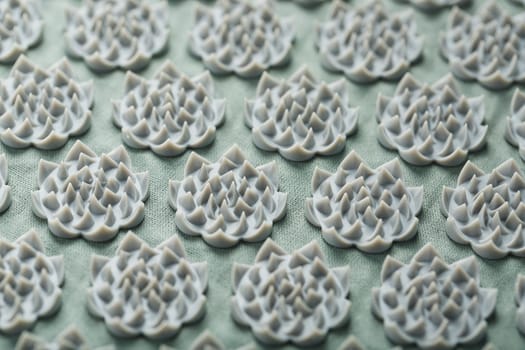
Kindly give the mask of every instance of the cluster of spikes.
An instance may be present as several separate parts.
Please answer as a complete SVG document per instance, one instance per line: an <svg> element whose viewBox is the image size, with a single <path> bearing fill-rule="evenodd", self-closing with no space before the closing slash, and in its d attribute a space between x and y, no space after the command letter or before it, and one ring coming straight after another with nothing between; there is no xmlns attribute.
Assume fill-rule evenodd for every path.
<svg viewBox="0 0 525 350"><path fill-rule="evenodd" d="M379 142L386 148L398 151L401 158L414 165L426 165L433 162L446 166L456 166L464 163L467 159L469 152L477 151L485 146L488 126L484 125L484 112L483 97L468 98L460 94L452 75L447 75L432 85L420 84L410 74L406 74L399 84L393 97L387 97L380 94L377 101L377 120L379 124Z"/></svg>
<svg viewBox="0 0 525 350"><path fill-rule="evenodd" d="M347 248L355 246L362 251L370 253L378 253L389 249L394 241L405 241L411 238L416 234L419 221L417 217L422 208L423 200L423 187L407 187L403 181L400 163L397 158L374 169L369 168L354 150L343 159L335 174L316 168L312 179L313 197L306 200L306 216L309 222L316 226L321 227L323 238L331 245L341 248Z"/></svg>
<svg viewBox="0 0 525 350"><path fill-rule="evenodd" d="M39 164L38 175L38 181L39 189L32 193L33 210L36 215L48 220L48 226L52 233L60 237L69 238L82 237L91 241L106 241L114 237L121 228L128 228L138 225L144 218L144 201L148 196L148 172L134 173L130 170L132 161L124 147L120 146L109 153L98 156L91 149L78 140L65 157L64 161L57 163L41 160Z"/></svg>
<svg viewBox="0 0 525 350"><path fill-rule="evenodd" d="M149 148L157 154L164 156L175 156L181 154L188 148L199 148L210 144L215 138L216 128L224 121L225 99L213 99L214 89L212 79L208 71L192 78L179 72L172 63L167 61L156 74L152 80L146 80L131 72L126 73L125 96L122 100L113 101L113 121L122 131L122 137L125 143L131 147L138 148Z"/></svg>
<svg viewBox="0 0 525 350"><path fill-rule="evenodd" d="M14 350L116 350L115 346L106 346L94 348L89 346L87 340L75 326L70 326L57 335L54 340L50 341L45 340L30 332L24 332L18 339Z"/></svg>
<svg viewBox="0 0 525 350"><path fill-rule="evenodd" d="M207 330L199 335L191 344L188 350L224 350L228 349L225 346L220 340ZM249 344L235 349L236 350L257 350L256 346L253 344ZM161 346L159 350L177 350L170 347L166 346Z"/></svg>
<svg viewBox="0 0 525 350"><path fill-rule="evenodd" d="M350 79L357 82L371 82L380 79L395 80L409 70L411 64L415 62L422 54L423 46L422 40L417 33L417 28L411 12L403 12L390 16L383 6L381 0L371 0L354 10L350 10L346 3L339 0L334 2L329 20L318 25L316 44L320 52L322 65L328 70L342 72Z"/></svg>
<svg viewBox="0 0 525 350"><path fill-rule="evenodd" d="M471 0L397 0L403 2L407 2L423 10L427 11L431 11L436 10L447 7L456 6L464 6L471 2Z"/></svg>
<svg viewBox="0 0 525 350"><path fill-rule="evenodd" d="M194 55L200 58L210 71L217 74L223 74L234 73L242 77L254 77L258 76L270 67L283 65L289 61L292 46L294 38L294 32L291 20L287 18L281 19L276 15L270 0L257 0L253 2L245 0L221 0L212 8L201 6L197 7L195 25L190 35L189 42L189 48Z"/></svg>
<svg viewBox="0 0 525 350"><path fill-rule="evenodd" d="M178 228L187 235L200 236L210 245L223 248L234 246L240 241L255 242L261 241L268 237L271 233L274 221L278 221L285 215L287 195L279 191L279 181L276 163L272 162L255 168L246 158L238 146L234 144L217 162L212 163L193 152L189 157L184 170L185 178L181 181L171 180L169 184L169 201L176 214L175 220Z"/></svg>
<svg viewBox="0 0 525 350"><path fill-rule="evenodd" d="M522 199L525 192L525 178L517 163L512 158L501 164L490 172L486 173L469 161L464 167L459 174L456 188L444 187L441 202L441 211L447 218L447 234L454 241L461 244L470 244L474 251L482 257L490 259L502 258L509 254L525 258L525 242L523 237L525 232L525 205Z"/></svg>
<svg viewBox="0 0 525 350"><path fill-rule="evenodd" d="M120 244L114 257L109 258L104 256L93 255L91 265L91 286L88 290L88 310L96 317L103 318L110 332L118 337L130 337L142 335L152 339L164 339L174 336L184 324L197 320L204 314L206 299L204 293L207 287L208 271L206 262L192 263L187 260L185 250L177 236L173 236L154 249L129 231Z"/></svg>
<svg viewBox="0 0 525 350"><path fill-rule="evenodd" d="M389 256L384 261L381 273L381 286L373 289L373 312L378 318L382 319L387 337L394 343L402 346L415 344L422 349L452 349L459 345L473 345L484 339L487 331L486 319L493 313L496 303L497 289L480 288L479 265L474 255L448 265L431 245L427 244L417 253L407 265Z"/></svg>
<svg viewBox="0 0 525 350"><path fill-rule="evenodd" d="M440 42L442 55L449 61L451 71L458 77L465 80L476 80L481 84L492 89L502 89L515 82L525 82L525 67L520 63L525 57L524 45L525 39L522 33L525 28L525 21L521 15L513 16L506 13L495 0L490 0L485 3L477 16L472 16L466 12L456 7L450 13L446 30L441 33Z"/></svg>
<svg viewBox="0 0 525 350"><path fill-rule="evenodd" d="M32 146L42 149L56 149L63 146L70 137L82 134L89 128L91 119L91 107L93 103L93 85L91 81L80 83L74 79L69 62L64 58L46 70L37 67L22 54L13 66L8 77L0 81L0 140L5 144L14 148L24 148Z"/></svg>
<svg viewBox="0 0 525 350"><path fill-rule="evenodd" d="M353 134L357 129L357 108L350 108L345 80L339 80L332 83L318 82L306 67L302 67L288 79L280 81L265 72L262 76L258 84L255 98L245 102L245 122L252 130L253 140L257 147L267 151L277 151L287 159L295 161L302 161L310 159L317 154L324 155L332 155L340 152L344 149L347 136Z"/></svg>
<svg viewBox="0 0 525 350"><path fill-rule="evenodd" d="M507 118L506 128L505 133L505 137L508 142L514 146L518 147L520 156L525 161L525 93L521 92L520 90L516 90L513 96L511 103L511 116Z"/></svg>
<svg viewBox="0 0 525 350"><path fill-rule="evenodd" d="M66 9L66 18L67 22L65 33L67 52L73 57L83 59L90 68L96 71L108 71L118 68L129 70L138 70L146 66L152 57L164 51L168 43L169 31L167 15L167 1L163 0L151 3L138 0L85 0L84 6L77 8L70 7Z"/></svg>
<svg viewBox="0 0 525 350"><path fill-rule="evenodd" d="M269 238L261 247L255 259L255 265L234 264L232 272L232 282L234 293L232 300L232 316L236 322L251 328L256 338L267 344L282 344L289 342L299 346L311 346L322 342L330 329L340 326L348 320L351 303L347 298L349 291L349 265L329 269L319 245L315 240L290 255Z"/></svg>
<svg viewBox="0 0 525 350"><path fill-rule="evenodd" d="M34 0L6 0L0 2L0 63L9 63L13 62L22 54L32 47L38 44L41 40L44 26L40 11Z"/></svg>
<svg viewBox="0 0 525 350"><path fill-rule="evenodd" d="M33 326L39 318L46 317L54 314L60 308L62 292L60 287L64 280L64 264L62 255L49 257L44 254L44 247L36 231L30 231L19 237L13 244L0 238L0 298L2 302L0 324L0 331L7 334L14 334L19 333Z"/></svg>

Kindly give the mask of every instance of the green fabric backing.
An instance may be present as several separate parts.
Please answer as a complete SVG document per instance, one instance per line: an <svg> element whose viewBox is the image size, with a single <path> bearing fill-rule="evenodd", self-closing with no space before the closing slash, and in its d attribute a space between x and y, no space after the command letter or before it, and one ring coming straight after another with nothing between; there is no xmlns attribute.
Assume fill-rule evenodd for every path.
<svg viewBox="0 0 525 350"><path fill-rule="evenodd" d="M335 249L322 240L320 230L307 223L304 213L304 201L311 193L310 183L312 172L316 166L333 172L348 152L353 148L374 168L398 155L379 146L375 116L375 103L378 92L391 96L397 83L383 82L366 85L347 82L352 104L360 107L358 133L347 139L347 147L342 153L329 157L317 157L310 161L299 163L287 161L275 153L262 152L252 144L250 130L243 124L243 99L254 97L257 80L245 80L231 76L215 77L216 95L227 99L226 122L218 129L216 141L210 146L197 151L213 162L234 143L240 145L248 159L257 166L273 160L278 164L281 190L288 193L287 216L275 225L271 238L288 251L297 249L314 239L318 240L330 266L350 265L351 269L351 322L330 332L325 343L317 349L335 349L352 333L370 349L387 349L393 346L385 337L382 325L370 312L372 286L379 286L381 265L387 253L407 263L416 251L426 243L432 243L448 263L474 254L470 247L456 244L446 236L444 219L439 210L439 202L443 185L454 186L460 169L435 166L417 167L401 162L406 182L409 186L424 185L424 208L420 217L419 234L407 243L397 243L386 253L374 255L362 253L356 249ZM66 146L56 151L41 151L36 149L14 150L0 145L8 160L13 201L11 207L0 218L0 236L12 241L33 227L40 233L48 255L64 254L66 268L62 307L54 317L39 320L32 331L49 340L70 324L76 324L92 345L116 343L119 349L157 349L160 343L150 341L143 337L128 340L118 339L109 334L103 321L89 316L86 307L86 290L89 285L89 262L92 254L112 256L123 236L122 232L111 242L93 243L80 239L69 240L56 238L48 230L46 221L38 219L31 211L30 192L36 188L38 162L41 158L52 161L61 161L75 140L70 140ZM173 211L167 203L168 179L181 179L189 152L174 158L162 158L149 151L129 149L135 171L149 170L151 195L146 205L144 222L133 230L153 247L175 234L179 233L191 261L207 261L209 265L209 280L207 312L201 321L183 327L177 336L163 343L185 350L203 330L208 329L220 338L229 349L254 341L250 329L238 326L230 317L230 273L233 262L252 264L260 245L243 243L231 249L219 249L206 245L202 239L185 236L176 229ZM499 288L495 315L488 322L488 340L502 349L524 349L525 342L516 329L513 287L517 273L524 270L524 259L509 257L496 261L480 259L482 286ZM93 73L80 61L73 61L73 71L80 80L93 79L95 86L95 102L91 129L79 138L98 153L109 151L121 143L120 130L112 124L110 99L123 97L125 72L120 71L99 75ZM486 121L489 126L487 148L470 156L471 160L486 171L510 157L514 158L523 167L517 151L504 140L505 119L510 110L510 102L515 86L499 92L486 90L476 83L459 82L460 89L467 96L485 95ZM297 34L291 63L283 68L270 70L276 77L288 77L305 63L319 79L331 82L344 76L324 71L314 46L315 23L328 17L330 2L307 10L290 1L275 3L278 14L294 16ZM173 1L169 3L170 45L167 53L153 60L142 74L149 78L167 58L172 60L180 70L191 75L201 72L204 68L201 62L190 56L186 48L188 33L193 23L193 14L198 1ZM413 10L419 31L424 37L424 59L412 68L412 72L419 81L433 82L448 72L448 65L439 55L438 32L445 27L448 10L431 14ZM47 67L65 55L63 29L65 25L64 7L68 4L78 6L80 1L53 0L43 2L45 26L44 41L26 53L34 63ZM12 349L17 338L0 335L0 349ZM385 7L395 10L411 7L391 0L385 0ZM516 13L524 9L505 1L500 1L502 6ZM483 1L477 0L467 9L472 13L482 5ZM11 67L5 65L0 67L0 77L6 77ZM360 5L361 1L353 0L349 6ZM289 344L282 349L293 349Z"/></svg>

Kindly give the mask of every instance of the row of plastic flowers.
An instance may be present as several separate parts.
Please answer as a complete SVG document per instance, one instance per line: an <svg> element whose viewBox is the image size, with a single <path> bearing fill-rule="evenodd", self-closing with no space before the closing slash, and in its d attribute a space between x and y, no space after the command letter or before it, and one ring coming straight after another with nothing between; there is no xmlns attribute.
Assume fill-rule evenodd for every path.
<svg viewBox="0 0 525 350"><path fill-rule="evenodd" d="M324 340L330 330L346 324L350 316L349 292L351 288L350 269L347 265L330 269L317 242L313 241L297 251L287 253L271 240L267 240L260 249L253 265L234 264L232 271L232 284L231 315L235 321L250 328L258 340L266 344L281 344L289 342L299 345L315 345ZM209 268L205 262L190 262L178 237L174 236L156 247L151 247L130 231L121 242L114 257L93 255L90 268L91 286L87 292L88 311L95 317L103 319L110 332L118 337L144 336L153 339L167 339L177 334L182 326L204 317ZM415 344L422 349L453 348L458 345L476 344L484 340L487 332L487 319L495 310L497 290L481 287L478 262L474 256L447 265L431 245L425 245L407 265L387 255L381 273L381 286L372 289L372 311L383 322L386 334L393 343L403 345ZM16 334L30 327L40 318L54 314L59 310L64 278L64 262L62 256L47 257L37 232L30 231L11 243L0 239L0 295L2 299L2 317L0 321L0 331L10 334ZM516 285L516 299L520 307L517 314L517 325L520 330L524 329L525 276L519 276ZM74 348L85 345L78 333L70 330L57 343L65 343ZM21 349L31 348L43 341L25 334L19 340ZM353 339L349 341L350 349L360 349ZM209 336L205 336L204 345L210 341Z"/></svg>
<svg viewBox="0 0 525 350"><path fill-rule="evenodd" d="M411 13L407 11L391 14L384 9L381 0L372 0L352 10L342 1L336 1L328 20L318 25L316 43L324 67L330 70L342 72L356 82L367 82L379 79L397 79L407 72L412 64L422 56L423 42ZM252 3L244 0L222 0L212 7L198 6L195 17L195 24L189 36L189 48L192 54L200 58L210 71L220 74L235 73L244 77L258 76L269 68L287 63L291 55L294 37L293 21L289 18L281 19L275 12L271 1L261 0ZM65 33L67 51L72 57L81 58L95 71L108 71L117 68L137 70L148 64L152 57L166 50L169 38L167 2L161 1L151 3L134 0L113 0L109 1L87 1L80 8L69 8L66 12L67 23ZM441 53L449 61L452 72L462 79L475 80L490 88L502 88L525 79L525 68L520 63L523 59L523 37L521 33L525 20L522 16L512 16L505 13L495 1L489 1L478 16L472 16L456 7L451 12L447 27L440 37ZM30 47L37 44L42 35L43 24L38 10L31 0L6 1L1 25L6 38L0 48L0 62L11 62ZM468 0L406 0L425 8L433 8L465 4ZM322 0L297 0L304 4L318 3Z"/></svg>
<svg viewBox="0 0 525 350"><path fill-rule="evenodd" d="M262 150L277 151L288 160L303 161L318 155L331 155L341 152L345 147L347 137L358 130L358 109L350 107L350 99L344 79L329 83L318 81L304 66L286 80L278 80L266 73L260 78L255 97L245 101L245 123L251 129L253 142ZM402 158L411 164L422 165L433 163L449 166L464 164L470 152L478 151L486 144L487 128L482 97L468 98L460 93L451 75L446 76L432 85L418 83L410 74L405 74L392 97L378 95L376 117L379 125L378 134L379 142L388 149L397 150ZM215 97L212 78L208 71L191 78L177 70L172 63L166 62L149 81L129 71L126 76L124 98L113 101L112 117L115 125L121 129L123 141L132 148L149 149L162 156L178 156L189 148L201 148L213 142L218 127L223 123L225 116L225 100ZM81 135L90 127L93 99L93 83L76 81L66 58L46 70L37 67L22 55L14 65L8 77L0 81L0 140L9 147L22 148L32 146L43 149L55 149L63 146L69 137ZM510 143L519 147L521 156L525 159L525 95L517 90L512 101L505 136Z"/></svg>

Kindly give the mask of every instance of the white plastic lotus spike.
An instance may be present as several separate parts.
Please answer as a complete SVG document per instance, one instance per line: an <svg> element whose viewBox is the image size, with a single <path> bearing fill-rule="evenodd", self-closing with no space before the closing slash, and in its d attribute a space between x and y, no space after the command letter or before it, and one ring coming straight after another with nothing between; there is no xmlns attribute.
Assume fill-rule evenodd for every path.
<svg viewBox="0 0 525 350"><path fill-rule="evenodd" d="M491 0L485 3L476 17L456 7L450 13L446 30L441 33L440 42L442 55L448 60L452 72L459 78L465 80L476 80L482 85L492 89L502 89L515 82L525 82L525 66L521 64L525 56L525 38L522 34L522 29L525 24L525 16L518 14L513 16L504 12L497 1Z"/></svg>
<svg viewBox="0 0 525 350"><path fill-rule="evenodd" d="M164 156L176 156L182 153L188 148L199 148L210 144L215 138L216 128L224 121L225 99L215 99L213 81L208 71L191 78L179 72L171 62L167 60L151 80L146 80L131 72L127 72L125 97L121 100L113 101L113 121L122 131L122 139L129 146L135 148L149 148L157 154Z"/></svg>
<svg viewBox="0 0 525 350"><path fill-rule="evenodd" d="M34 147L47 150L60 148L68 141L69 137L81 135L89 129L91 120L91 108L93 104L93 82L89 81L80 83L75 80L68 60L64 58L46 70L37 67L22 55L18 59L12 68L8 77L0 81L0 140L9 147L20 148Z"/></svg>
<svg viewBox="0 0 525 350"><path fill-rule="evenodd" d="M525 94L517 89L514 94L511 103L511 116L507 117L507 121L505 133L505 137L508 142L514 146L518 147L520 156L525 161Z"/></svg>
<svg viewBox="0 0 525 350"><path fill-rule="evenodd" d="M189 49L191 53L202 60L204 64L213 74L225 74L234 73L242 77L255 77L271 67L284 65L289 61L293 41L295 36L291 20L287 18L280 19L275 13L272 0L220 0L214 7L210 8L202 6L198 6L195 17L195 24L190 34L189 41Z"/></svg>
<svg viewBox="0 0 525 350"><path fill-rule="evenodd" d="M322 342L329 330L343 325L348 319L351 303L348 298L350 284L349 279L349 266L330 268L326 264L324 256L317 241L313 241L290 255L269 238L261 247L255 259L255 265L234 264L232 272L232 280L234 295L232 299L232 316L235 321L250 328L258 340L268 344L282 344L289 342L299 346L311 346Z"/></svg>
<svg viewBox="0 0 525 350"><path fill-rule="evenodd" d="M331 245L341 248L349 248L355 246L362 251L370 253L378 253L389 249L394 241L405 241L415 236L419 222L417 217L422 209L423 199L423 187L408 187L403 181L400 164L397 158L374 169L369 168L355 151L351 151L344 159L334 174L318 168L315 169L312 179L313 197L306 199L306 217L309 222L322 229L323 239Z"/></svg>
<svg viewBox="0 0 525 350"><path fill-rule="evenodd" d="M1 35L0 54L0 63L9 63L13 62L22 54L32 47L37 45L41 40L43 32L43 22L40 11L34 0L2 0L0 3L0 31Z"/></svg>
<svg viewBox="0 0 525 350"><path fill-rule="evenodd" d="M310 7L318 5L328 0L290 0L297 3L302 6L306 7Z"/></svg>
<svg viewBox="0 0 525 350"><path fill-rule="evenodd" d="M221 341L212 334L207 330L206 330L197 337L190 346L189 350L226 350L226 348ZM240 348L236 348L236 350L255 350L258 348L253 344L249 344L241 347ZM167 346L166 346L161 346L159 350L176 350Z"/></svg>
<svg viewBox="0 0 525 350"><path fill-rule="evenodd" d="M456 188L444 187L442 195L441 208L443 215L447 217L447 234L454 241L460 244L469 244L476 253L485 258L492 259L502 258L509 254L525 258L525 242L523 238L525 231L525 204L522 199L525 194L525 178L517 163L512 158L501 164L489 173L485 173L471 162L467 162L460 172Z"/></svg>
<svg viewBox="0 0 525 350"><path fill-rule="evenodd" d="M164 339L174 336L184 324L198 320L204 315L206 300L204 293L207 289L208 277L207 262L193 263L188 261L183 245L177 236L173 236L153 249L130 230L120 243L115 256L110 258L103 256L93 255L91 265L91 286L88 290L88 309L93 316L103 318L110 333L120 337L130 337L142 335L152 339Z"/></svg>
<svg viewBox="0 0 525 350"><path fill-rule="evenodd" d="M518 329L521 333L525 335L525 274L518 274L515 285L515 300L518 307L516 314L516 325Z"/></svg>
<svg viewBox="0 0 525 350"><path fill-rule="evenodd" d="M255 99L245 101L245 122L252 130L253 141L257 147L267 151L278 151L284 158L294 161L302 161L310 159L316 155L331 155L341 152L345 146L347 136L356 132L358 116L357 108L349 108L350 103L345 80L339 80L331 83L319 82L315 79L307 67L303 66L287 80L280 81L265 72L259 81Z"/></svg>
<svg viewBox="0 0 525 350"><path fill-rule="evenodd" d="M485 338L487 327L486 319L494 312L498 290L480 287L479 265L474 255L448 265L431 245L427 244L416 254L408 264L404 264L390 256L386 256L381 273L381 286L372 290L373 299L372 310L376 316L382 320L387 337L396 344L404 346L413 344L422 349L452 349L460 345L476 344Z"/></svg>
<svg viewBox="0 0 525 350"><path fill-rule="evenodd" d="M144 201L148 198L149 172L133 173L131 169L131 160L125 148L121 145L109 153L98 156L87 146L78 140L61 163L56 163L40 160L38 172L38 181L39 189L32 193L33 212L38 216L47 220L50 231L57 236L65 238L74 238L81 237L91 241L106 241L113 238L118 233L119 229L130 228L139 224L144 219Z"/></svg>
<svg viewBox="0 0 525 350"><path fill-rule="evenodd" d="M62 256L45 256L44 247L37 233L32 230L20 236L13 244L0 238L0 297L1 303L0 332L8 334L16 334L33 326L39 318L50 316L57 312L61 305L62 292L60 287L64 281L64 264Z"/></svg>
<svg viewBox="0 0 525 350"><path fill-rule="evenodd" d="M479 151L486 144L487 128L484 124L484 110L483 97L468 98L460 94L452 75L447 75L432 85L420 84L410 74L406 74L399 84L393 97L387 97L380 94L377 100L377 120L379 124L379 131L378 136L380 144L389 149L398 151L401 158L414 165L426 165L434 162L440 165L449 166L456 166L464 163L467 159L469 152Z"/></svg>
<svg viewBox="0 0 525 350"><path fill-rule="evenodd" d="M447 7L456 6L464 6L470 3L472 0L398 0L396 1L410 3L415 6L423 10L431 11Z"/></svg>
<svg viewBox="0 0 525 350"><path fill-rule="evenodd" d="M340 0L335 0L329 19L325 22L318 25L316 45L320 53L323 67L331 71L342 72L350 79L359 83L375 81L379 79L391 80L400 78L421 55L423 50L423 41L417 33L417 27L410 11L401 12L393 15L387 12L383 7L381 0L371 0L351 11L346 4Z"/></svg>
<svg viewBox="0 0 525 350"><path fill-rule="evenodd" d="M66 9L66 22L65 37L67 53L73 57L83 59L92 70L104 72L119 68L130 70L138 70L146 66L153 56L159 55L167 48L169 33L167 1L115 0L84 0L84 5L78 8L70 7Z"/></svg>
<svg viewBox="0 0 525 350"><path fill-rule="evenodd" d="M169 180L169 203L176 212L175 220L178 228L187 235L200 236L209 244L216 247L224 248L233 246L241 241L256 242L266 239L272 232L273 222L280 220L285 215L287 195L279 190L279 182L276 163L272 162L256 168L247 160L238 146L234 145L214 164L194 153L189 156L184 171L185 178L181 181Z"/></svg>
<svg viewBox="0 0 525 350"><path fill-rule="evenodd" d="M11 189L9 185L7 185L8 179L8 167L7 160L4 154L0 154L0 213L1 213L7 210L11 204Z"/></svg>
<svg viewBox="0 0 525 350"><path fill-rule="evenodd" d="M70 326L58 335L55 340L49 342L41 338L34 334L25 331L19 338L15 346L15 350L116 350L115 346L106 346L94 348L88 346L87 340L85 338L75 326Z"/></svg>

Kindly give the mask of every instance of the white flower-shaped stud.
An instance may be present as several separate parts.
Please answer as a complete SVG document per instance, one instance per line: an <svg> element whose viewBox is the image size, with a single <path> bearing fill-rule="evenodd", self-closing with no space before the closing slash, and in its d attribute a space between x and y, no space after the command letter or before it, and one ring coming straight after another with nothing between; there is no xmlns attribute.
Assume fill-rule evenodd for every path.
<svg viewBox="0 0 525 350"><path fill-rule="evenodd" d="M294 38L294 30L290 19L286 18L281 19L275 14L272 1L268 0L219 0L213 8L198 6L195 17L195 24L190 34L189 41L189 48L191 53L202 60L205 65L213 74L225 74L234 73L242 77L255 77L271 67L283 65L289 61L291 51Z"/></svg>
<svg viewBox="0 0 525 350"><path fill-rule="evenodd" d="M188 350L225 350L227 349L221 341L211 333L207 330L203 332L193 341ZM249 344L235 349L236 350L255 350L258 348L253 344ZM159 350L177 350L170 347L166 346L161 346ZM230 350L233 348L229 348Z"/></svg>
<svg viewBox="0 0 525 350"><path fill-rule="evenodd" d="M479 151L486 144L487 126L483 124L484 120L484 110L483 97L468 98L460 93L451 75L447 75L432 85L420 84L410 74L406 74L398 86L393 97L387 97L380 94L377 100L377 120L379 124L378 141L386 148L398 151L401 158L414 165L426 165L434 162L440 165L449 166L454 166L464 163L467 159L469 152Z"/></svg>
<svg viewBox="0 0 525 350"><path fill-rule="evenodd" d="M476 80L481 84L492 89L502 89L515 82L525 82L525 66L521 63L525 58L525 38L522 33L525 22L525 16L518 14L513 16L504 12L497 1L491 0L485 3L477 16L473 16L456 7L451 11L446 29L441 35L440 42L442 55L448 60L451 70L459 79L470 80Z"/></svg>
<svg viewBox="0 0 525 350"><path fill-rule="evenodd" d="M103 318L110 333L120 337L130 337L142 335L152 339L164 339L174 336L184 324L200 319L205 311L208 270L206 262L196 263L189 262L181 242L176 235L154 248L138 238L134 233L128 232L121 242L114 257L109 258L104 256L93 255L91 265L91 286L88 290L88 310L96 317Z"/></svg>
<svg viewBox="0 0 525 350"><path fill-rule="evenodd" d="M13 244L0 238L0 332L8 334L16 334L33 326L39 318L50 316L57 312L61 305L62 290L60 286L64 283L64 264L62 256L45 256L44 247L37 233L32 230L22 235Z"/></svg>
<svg viewBox="0 0 525 350"><path fill-rule="evenodd" d="M233 246L241 241L256 242L266 239L272 232L273 223L283 218L286 212L286 203L287 195L279 190L279 181L276 163L272 162L255 168L246 158L238 146L234 145L217 162L212 163L193 152L189 157L184 170L185 178L181 181L171 180L169 184L169 203L176 212L175 220L178 228L187 235L200 236L209 244L216 247L224 248Z"/></svg>
<svg viewBox="0 0 525 350"><path fill-rule="evenodd" d="M493 313L496 303L497 289L484 288L480 287L479 265L474 255L448 265L431 245L427 244L416 254L408 264L404 264L390 256L386 256L381 273L381 286L372 290L373 299L372 308L374 314L382 320L387 337L397 345L409 345L413 344L422 349L452 349L459 345L475 344L483 340L487 331L486 319Z"/></svg>
<svg viewBox="0 0 525 350"><path fill-rule="evenodd" d="M233 264L232 281L234 293L232 300L232 315L235 321L243 325L250 327L256 338L267 344L281 344L289 342L299 346L311 346L323 341L330 329L343 325L348 320L351 303L348 298L349 290L349 266L330 268L326 264L324 256L317 241L313 241L290 255L269 238L261 247L255 259L255 265Z"/></svg>
<svg viewBox="0 0 525 350"><path fill-rule="evenodd" d="M341 248L347 248L355 246L362 251L370 253L378 253L389 249L394 241L405 241L411 238L416 234L419 221L417 217L422 208L423 200L423 187L407 187L402 178L401 166L397 158L374 169L369 168L354 150L343 159L335 174L316 168L312 178L313 197L306 199L306 217L310 223L321 228L323 237L329 244Z"/></svg>
<svg viewBox="0 0 525 350"><path fill-rule="evenodd" d="M133 70L137 70L146 66L153 57L163 52L167 46L169 34L167 1L115 0L84 0L84 5L78 8L70 7L66 8L66 22L65 37L67 53L73 57L83 59L92 70L104 72L119 68Z"/></svg>
<svg viewBox="0 0 525 350"><path fill-rule="evenodd" d="M525 177L514 160L509 159L498 166L489 173L484 172L469 161L460 172L456 188L444 187L442 195L441 208L443 215L447 217L447 234L454 241L460 244L469 244L477 254L485 258L492 259L502 258L508 254L525 258L525 243L523 239L525 232L525 204L522 199L525 194Z"/></svg>
<svg viewBox="0 0 525 350"><path fill-rule="evenodd" d="M388 13L383 7L381 0L371 0L351 11L346 4L340 0L335 0L328 21L318 25L316 45L320 52L322 64L328 70L342 72L350 79L357 82L371 82L381 79L391 80L400 78L422 54L423 46L422 40L418 34L416 24L410 11L393 14Z"/></svg>
<svg viewBox="0 0 525 350"><path fill-rule="evenodd" d="M0 213L1 213L7 210L11 204L11 189L9 185L7 185L8 179L8 165L7 160L4 154L0 154Z"/></svg>
<svg viewBox="0 0 525 350"><path fill-rule="evenodd" d="M306 67L302 67L288 79L280 81L264 72L258 84L255 98L245 102L245 122L252 130L253 141L257 147L267 151L278 151L284 158L294 161L304 161L310 159L316 155L331 155L341 152L345 146L347 136L353 134L357 129L358 114L356 108L349 107L349 98L344 80L339 80L332 83L318 82Z"/></svg>
<svg viewBox="0 0 525 350"><path fill-rule="evenodd" d="M125 98L113 102L113 121L122 131L122 140L131 147L140 149L149 148L157 154L164 156L176 156L182 153L188 148L199 148L210 144L215 138L216 128L224 121L225 99L214 99L214 90L212 78L208 72L203 73L191 78L178 71L173 64L167 61L160 69L151 80L146 80L131 72L127 72L125 84Z"/></svg>
<svg viewBox="0 0 525 350"><path fill-rule="evenodd" d="M89 81L80 83L74 79L69 62L64 58L46 70L41 69L33 64L24 56L20 56L12 68L8 77L0 81L0 94L2 98L0 102L0 140L8 146L15 148L25 148L31 146L46 150L60 148L68 141L69 137L79 135L87 131L90 126L91 118L91 108L93 104L93 82Z"/></svg>
<svg viewBox="0 0 525 350"><path fill-rule="evenodd" d="M518 147L520 156L525 161L525 94L519 90L516 90L513 96L511 103L511 116L507 117L507 121L505 133L505 137L508 142L514 146Z"/></svg>
<svg viewBox="0 0 525 350"><path fill-rule="evenodd" d="M113 238L118 233L119 229L130 228L139 224L144 219L144 202L148 196L148 172L136 173L131 172L131 161L127 152L124 147L120 146L109 153L99 156L87 146L78 140L68 153L64 161L57 163L40 160L38 171L38 181L39 189L32 193L33 212L38 216L48 220L48 225L51 232L59 237L70 238L81 237L91 241L106 241Z"/></svg>
<svg viewBox="0 0 525 350"><path fill-rule="evenodd" d="M396 0L400 2L410 3L415 6L423 10L432 11L447 7L456 6L462 6L466 5L472 1L470 0Z"/></svg>
<svg viewBox="0 0 525 350"><path fill-rule="evenodd" d="M30 48L38 44L41 40L44 26L40 11L34 0L2 0L0 3L0 28L1 34L0 57L0 63L11 63Z"/></svg>
<svg viewBox="0 0 525 350"><path fill-rule="evenodd" d="M57 335L53 341L48 341L36 335L29 332L24 332L18 339L14 350L116 350L115 346L106 346L94 348L89 346L87 340L75 326L70 326Z"/></svg>

